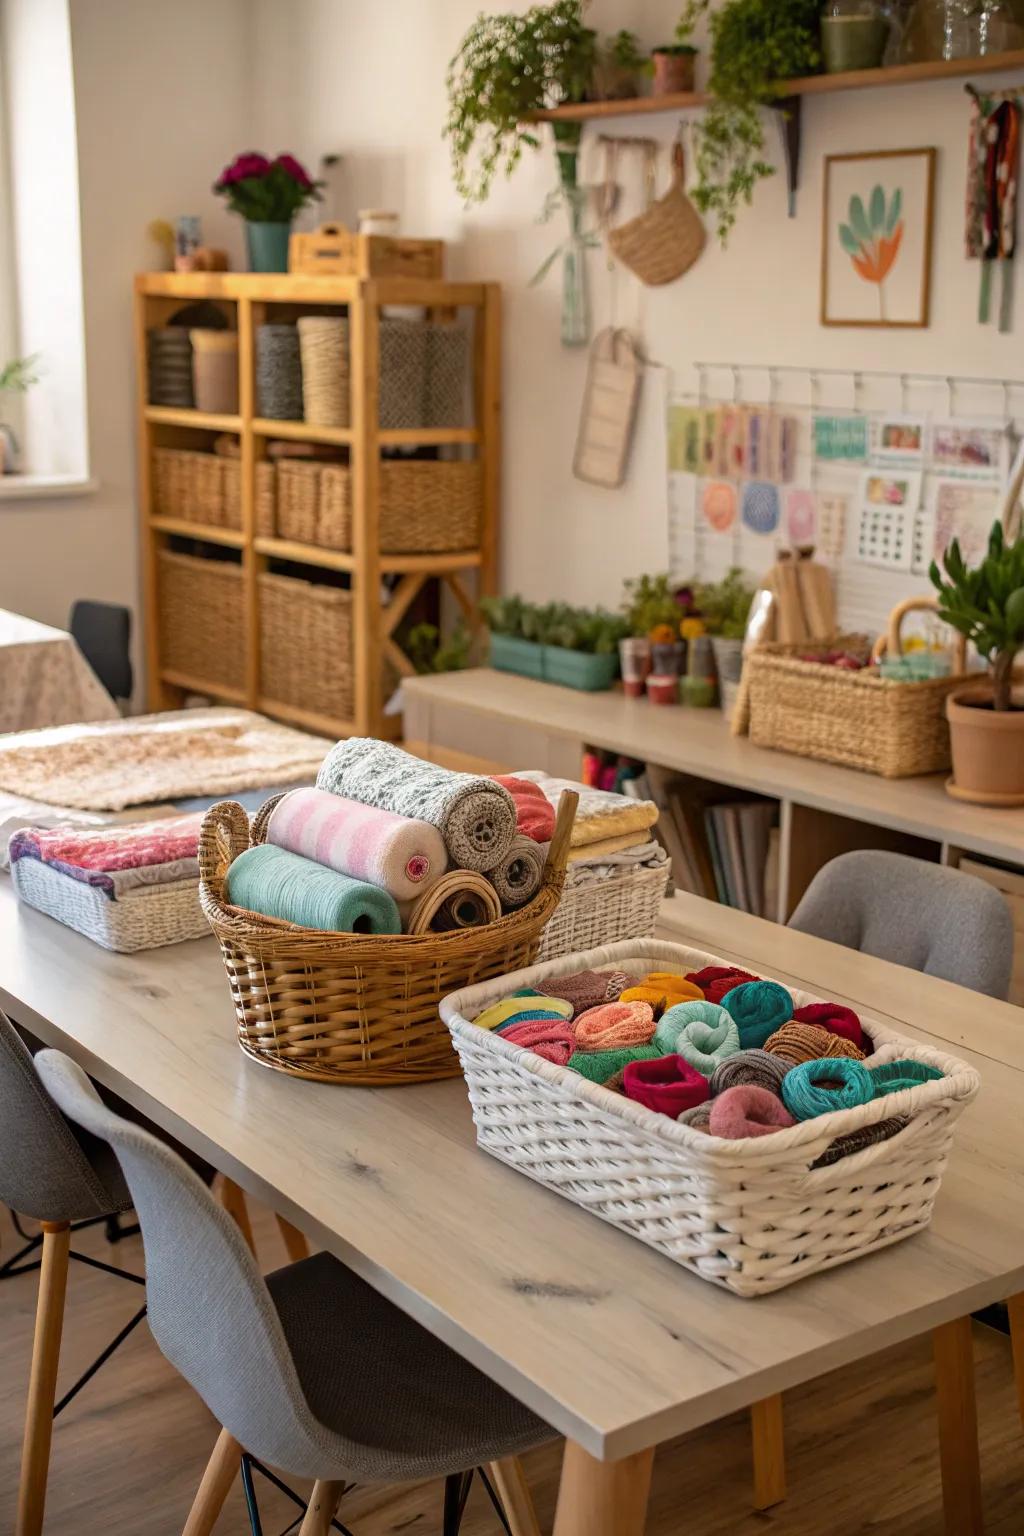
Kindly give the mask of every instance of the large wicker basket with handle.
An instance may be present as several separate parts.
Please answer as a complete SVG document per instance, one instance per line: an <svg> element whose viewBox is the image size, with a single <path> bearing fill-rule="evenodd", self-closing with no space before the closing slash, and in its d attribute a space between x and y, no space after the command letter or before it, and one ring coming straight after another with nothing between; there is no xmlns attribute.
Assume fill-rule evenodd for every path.
<svg viewBox="0 0 1024 1536"><path fill-rule="evenodd" d="M246 848L264 842L269 817L280 796L268 801L251 823L239 804L227 800L212 807L204 818L199 845L201 905L219 941L234 1001L241 1049L259 1063L293 1075L316 1080L381 1086L457 1077L460 1069L448 1032L439 1017L440 999L450 992L531 964L538 954L542 931L560 899L577 795L563 793L541 888L528 905L483 927L438 933L375 937L310 930L234 907L225 901L225 877L231 861Z"/></svg>

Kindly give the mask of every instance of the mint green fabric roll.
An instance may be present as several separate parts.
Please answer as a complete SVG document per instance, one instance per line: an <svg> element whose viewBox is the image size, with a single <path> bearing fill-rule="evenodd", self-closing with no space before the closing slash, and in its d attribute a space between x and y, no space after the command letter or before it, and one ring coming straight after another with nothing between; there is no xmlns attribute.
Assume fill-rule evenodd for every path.
<svg viewBox="0 0 1024 1536"><path fill-rule="evenodd" d="M238 856L227 870L226 897L232 905L319 931L373 935L395 935L403 931L396 901L385 890L351 878L278 847L268 844L252 847Z"/></svg>

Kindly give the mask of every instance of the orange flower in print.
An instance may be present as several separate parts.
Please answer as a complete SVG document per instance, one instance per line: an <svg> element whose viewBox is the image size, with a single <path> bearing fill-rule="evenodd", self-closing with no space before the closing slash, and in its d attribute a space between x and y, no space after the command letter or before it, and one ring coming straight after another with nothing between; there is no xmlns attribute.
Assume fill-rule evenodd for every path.
<svg viewBox="0 0 1024 1536"><path fill-rule="evenodd" d="M878 286L880 319L886 319L884 283L899 256L904 230L902 217L902 191L897 187L888 201L881 185L876 185L869 196L867 209L858 194L851 197L847 222L839 223L838 236L843 250L850 256L854 269L863 280Z"/></svg>

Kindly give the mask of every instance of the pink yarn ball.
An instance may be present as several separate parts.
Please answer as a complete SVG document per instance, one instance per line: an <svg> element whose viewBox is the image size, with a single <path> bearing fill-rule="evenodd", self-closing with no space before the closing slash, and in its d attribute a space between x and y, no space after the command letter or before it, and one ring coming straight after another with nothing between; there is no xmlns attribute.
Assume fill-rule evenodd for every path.
<svg viewBox="0 0 1024 1536"><path fill-rule="evenodd" d="M712 1101L709 1128L712 1135L725 1139L742 1139L771 1134L795 1124L795 1120L778 1097L765 1089L752 1085L740 1085L725 1091Z"/></svg>

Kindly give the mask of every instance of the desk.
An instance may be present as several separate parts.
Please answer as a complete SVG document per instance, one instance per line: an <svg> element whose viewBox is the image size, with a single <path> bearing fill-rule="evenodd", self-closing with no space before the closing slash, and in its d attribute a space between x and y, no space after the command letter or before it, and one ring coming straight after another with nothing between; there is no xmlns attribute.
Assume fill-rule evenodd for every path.
<svg viewBox="0 0 1024 1536"><path fill-rule="evenodd" d="M117 718L117 709L70 634L0 608L0 733L80 722L89 722Z"/></svg>
<svg viewBox="0 0 1024 1536"><path fill-rule="evenodd" d="M402 1089L347 1089L285 1078L244 1059L235 1042L233 1014L219 953L207 940L135 956L110 955L32 910L19 910L7 881L0 881L0 1006L281 1213L540 1414L575 1444L566 1461L556 1536L635 1536L642 1531L651 1446L1024 1288L1024 1145L1019 1130L1024 1091L1024 1041L1017 1009L695 899L666 911L677 932L716 951L772 961L765 971L834 991L923 1041L957 1051L982 1073L982 1091L961 1122L931 1229L893 1248L751 1303L719 1290L477 1151L465 1089L459 1080Z"/></svg>

